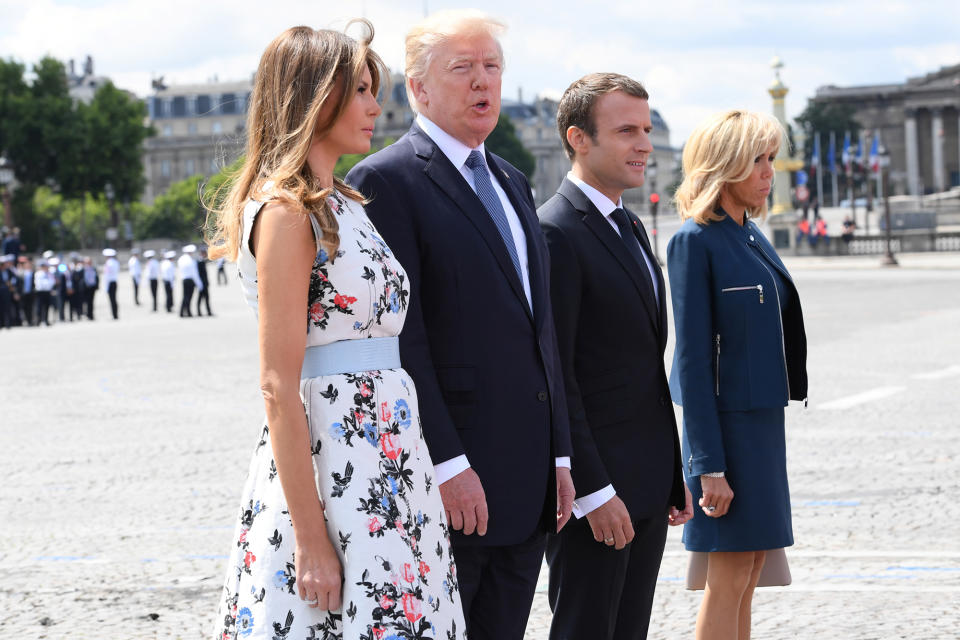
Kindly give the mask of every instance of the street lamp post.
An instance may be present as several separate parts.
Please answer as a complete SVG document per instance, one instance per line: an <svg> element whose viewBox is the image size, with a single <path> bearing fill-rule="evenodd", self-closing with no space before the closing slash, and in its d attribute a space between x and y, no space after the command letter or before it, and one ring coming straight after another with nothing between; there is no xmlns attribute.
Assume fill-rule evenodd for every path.
<svg viewBox="0 0 960 640"><path fill-rule="evenodd" d="M886 253L882 261L882 265L887 266L898 266L898 262L893 254L892 247L892 229L889 199L889 172L890 155L885 145L881 144L878 149L878 158L880 171L881 189L884 201L885 230L886 242Z"/></svg>
<svg viewBox="0 0 960 640"><path fill-rule="evenodd" d="M652 222L653 250L655 260L661 265L663 264L659 256L658 247L658 227L657 220L659 201L659 195L656 190L657 159L651 152L646 167L646 175L649 180L649 187L650 193L649 197Z"/></svg>
<svg viewBox="0 0 960 640"><path fill-rule="evenodd" d="M13 228L14 224L13 219L11 201L11 188L14 178L14 174L13 167L5 155L0 154L0 187L3 191L4 225L9 228Z"/></svg>

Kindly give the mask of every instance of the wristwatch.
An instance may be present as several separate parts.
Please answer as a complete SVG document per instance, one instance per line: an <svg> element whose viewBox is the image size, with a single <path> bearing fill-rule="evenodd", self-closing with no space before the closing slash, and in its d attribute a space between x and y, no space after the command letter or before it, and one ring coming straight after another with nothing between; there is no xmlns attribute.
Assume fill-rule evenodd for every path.
<svg viewBox="0 0 960 640"><path fill-rule="evenodd" d="M719 478L723 478L725 477L725 473L724 471L721 471L717 472L705 473L701 474L702 477Z"/></svg>

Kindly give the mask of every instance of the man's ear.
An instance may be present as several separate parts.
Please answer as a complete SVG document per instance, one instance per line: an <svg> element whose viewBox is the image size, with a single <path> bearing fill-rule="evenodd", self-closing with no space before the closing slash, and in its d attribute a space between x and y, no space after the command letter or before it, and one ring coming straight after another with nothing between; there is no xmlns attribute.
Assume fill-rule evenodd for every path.
<svg viewBox="0 0 960 640"><path fill-rule="evenodd" d="M429 104L429 97L422 80L410 77L407 80L408 85L417 103L425 106Z"/></svg>
<svg viewBox="0 0 960 640"><path fill-rule="evenodd" d="M583 129L575 126L569 126L566 131L566 139L577 155L583 155L586 150L586 140L587 136Z"/></svg>

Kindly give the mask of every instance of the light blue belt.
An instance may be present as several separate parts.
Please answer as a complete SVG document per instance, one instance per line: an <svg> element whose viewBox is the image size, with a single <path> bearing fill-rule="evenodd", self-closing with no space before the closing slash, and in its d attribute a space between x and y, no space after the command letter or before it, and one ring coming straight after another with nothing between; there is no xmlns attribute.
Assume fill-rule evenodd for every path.
<svg viewBox="0 0 960 640"><path fill-rule="evenodd" d="M308 347L305 352L301 373L301 380L328 375L401 368L398 336L376 338L344 340L328 344Z"/></svg>

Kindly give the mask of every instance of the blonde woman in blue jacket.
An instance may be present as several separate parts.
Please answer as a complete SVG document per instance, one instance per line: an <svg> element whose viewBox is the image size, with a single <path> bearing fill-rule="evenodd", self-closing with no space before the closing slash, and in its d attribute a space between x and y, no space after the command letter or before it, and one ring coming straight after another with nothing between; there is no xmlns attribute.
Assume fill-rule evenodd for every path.
<svg viewBox="0 0 960 640"><path fill-rule="evenodd" d="M672 397L683 406L683 460L686 482L700 508L685 526L684 539L687 550L709 553L705 594L697 620L697 640L744 640L749 638L752 595L764 563L766 551L793 545L785 450L784 409L790 399L804 400L807 392L806 342L799 296L788 271L752 219L765 217L774 173L774 159L786 136L778 121L764 114L735 110L713 116L699 126L685 145L683 156L684 179L676 194L676 205L684 224L668 245L668 266L677 336L671 383Z"/></svg>

